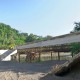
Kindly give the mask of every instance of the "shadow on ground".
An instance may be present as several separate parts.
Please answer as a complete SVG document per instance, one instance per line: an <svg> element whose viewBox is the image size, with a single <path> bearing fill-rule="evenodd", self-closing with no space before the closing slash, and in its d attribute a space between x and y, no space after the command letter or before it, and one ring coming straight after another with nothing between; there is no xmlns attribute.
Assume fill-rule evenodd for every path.
<svg viewBox="0 0 80 80"><path fill-rule="evenodd" d="M43 62L29 63L21 63L9 61L4 61L6 62L2 61L4 62L0 62L0 72L8 71L12 71L17 73L18 72L24 73L22 72L29 74L43 73L48 73L51 69L53 65L57 64L61 64L65 62L66 61L61 61L55 60L53 61L47 61Z"/></svg>

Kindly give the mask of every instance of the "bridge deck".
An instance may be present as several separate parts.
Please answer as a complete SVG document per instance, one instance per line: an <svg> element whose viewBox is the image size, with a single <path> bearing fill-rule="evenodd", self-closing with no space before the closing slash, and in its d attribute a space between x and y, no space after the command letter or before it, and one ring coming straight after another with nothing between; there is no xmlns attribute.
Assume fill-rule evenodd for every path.
<svg viewBox="0 0 80 80"><path fill-rule="evenodd" d="M19 60L20 62L20 55L23 54L28 55L33 53L31 52L38 53L39 57L40 58L38 58L40 62L41 59L41 53L44 52L50 52L51 56L51 60L52 58L52 52L58 52L57 55L58 53L58 60L60 60L60 53L59 52L70 52L71 48L70 50L70 43L75 43L73 42L77 43L75 42L79 43L80 41L80 33L73 33L64 35L55 37L52 38L54 39L50 40L39 42L28 44L16 47L18 50L19 56L18 54ZM27 57L30 58L30 57L31 56Z"/></svg>

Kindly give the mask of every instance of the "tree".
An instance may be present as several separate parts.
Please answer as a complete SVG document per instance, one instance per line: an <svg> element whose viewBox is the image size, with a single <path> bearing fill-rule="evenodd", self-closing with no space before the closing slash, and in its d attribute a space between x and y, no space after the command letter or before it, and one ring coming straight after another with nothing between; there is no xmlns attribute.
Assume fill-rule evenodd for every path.
<svg viewBox="0 0 80 80"><path fill-rule="evenodd" d="M71 46L71 50L72 56L79 53L80 51L80 44L78 43L72 43Z"/></svg>
<svg viewBox="0 0 80 80"><path fill-rule="evenodd" d="M2 23L0 23L0 48L4 48L2 49L7 48L13 48L13 46L18 45L16 46L26 44L28 42L33 42L46 40L53 38L50 36L48 36L44 37L36 35L31 33L29 36L28 33L21 33L17 30L13 28L10 27L12 26Z"/></svg>
<svg viewBox="0 0 80 80"><path fill-rule="evenodd" d="M44 36L44 40L49 40L53 38L52 36L48 35L45 37Z"/></svg>
<svg viewBox="0 0 80 80"><path fill-rule="evenodd" d="M26 39L26 42L32 42L36 41L37 37L38 36L31 33Z"/></svg>
<svg viewBox="0 0 80 80"><path fill-rule="evenodd" d="M74 22L75 26L73 30L73 31L70 32L80 32L80 22L75 22L75 24Z"/></svg>

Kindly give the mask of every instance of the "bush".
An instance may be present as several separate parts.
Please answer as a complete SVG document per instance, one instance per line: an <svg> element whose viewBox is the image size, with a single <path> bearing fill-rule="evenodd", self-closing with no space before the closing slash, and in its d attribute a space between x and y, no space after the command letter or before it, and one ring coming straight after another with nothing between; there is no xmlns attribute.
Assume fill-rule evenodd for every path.
<svg viewBox="0 0 80 80"><path fill-rule="evenodd" d="M78 54L80 51L80 44L78 43L72 43L71 46L71 51L72 55Z"/></svg>

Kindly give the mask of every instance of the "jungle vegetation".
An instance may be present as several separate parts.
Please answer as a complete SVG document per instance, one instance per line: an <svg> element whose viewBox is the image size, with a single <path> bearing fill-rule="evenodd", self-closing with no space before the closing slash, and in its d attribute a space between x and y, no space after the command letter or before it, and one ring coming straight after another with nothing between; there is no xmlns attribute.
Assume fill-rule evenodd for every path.
<svg viewBox="0 0 80 80"><path fill-rule="evenodd" d="M46 37L36 35L32 33L31 34L25 33L22 32L22 33L19 31L13 28L9 25L2 23L0 23L0 49L5 49L14 48L14 46L16 46L30 43L31 42L37 42L47 40L54 38L53 37L49 35L45 36ZM80 32L80 22L76 22L73 24L75 24L74 29L69 33ZM76 46L72 44L74 47ZM78 45L78 44L77 43L77 45Z"/></svg>
<svg viewBox="0 0 80 80"><path fill-rule="evenodd" d="M49 35L45 37L39 36L31 33L31 34L26 33L22 33L19 31L15 29L11 28L11 26L3 23L0 23L0 49L4 49L13 48L15 46L19 45L28 44L30 42L35 42L40 41L47 40L52 38L52 36L49 36Z"/></svg>

